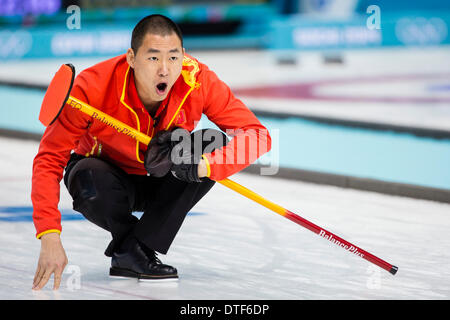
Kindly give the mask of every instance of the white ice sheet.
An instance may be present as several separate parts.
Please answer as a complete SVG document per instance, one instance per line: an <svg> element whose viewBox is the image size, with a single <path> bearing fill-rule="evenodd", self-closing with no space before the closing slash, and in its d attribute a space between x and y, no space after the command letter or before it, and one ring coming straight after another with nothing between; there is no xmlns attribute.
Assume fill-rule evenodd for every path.
<svg viewBox="0 0 450 320"><path fill-rule="evenodd" d="M111 238L107 232L86 221L63 221L62 239L69 261L59 291L52 291L50 282L42 291L30 290L39 254L40 242L34 238L35 230L31 221L19 222L0 221L0 299L257 299L450 299L450 241L448 234L450 227L450 205L435 202L411 199L245 174L237 174L231 178L276 203L292 211L400 268L395 276L321 238L309 231L228 189L218 184L191 210L201 214L188 216L169 252L162 260L177 267L181 278L175 283L142 283L135 281L108 278L109 259L102 253ZM31 172L32 161L38 147L37 142L0 138L0 207L30 206ZM61 209L71 209L71 199L63 186L61 193Z"/></svg>

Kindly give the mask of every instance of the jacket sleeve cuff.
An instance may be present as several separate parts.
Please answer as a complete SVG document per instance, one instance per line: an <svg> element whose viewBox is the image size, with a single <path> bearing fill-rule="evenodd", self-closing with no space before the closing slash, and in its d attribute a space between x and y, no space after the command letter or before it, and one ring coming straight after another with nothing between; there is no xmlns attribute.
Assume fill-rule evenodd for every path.
<svg viewBox="0 0 450 320"><path fill-rule="evenodd" d="M44 235L50 233L56 233L61 234L61 231L57 229L50 229L45 231L44 231L36 235L36 238L39 239Z"/></svg>
<svg viewBox="0 0 450 320"><path fill-rule="evenodd" d="M203 160L204 159L207 169L207 173L206 177L208 177L209 178L211 174L211 170L209 161L207 157L205 156L207 155L202 155Z"/></svg>

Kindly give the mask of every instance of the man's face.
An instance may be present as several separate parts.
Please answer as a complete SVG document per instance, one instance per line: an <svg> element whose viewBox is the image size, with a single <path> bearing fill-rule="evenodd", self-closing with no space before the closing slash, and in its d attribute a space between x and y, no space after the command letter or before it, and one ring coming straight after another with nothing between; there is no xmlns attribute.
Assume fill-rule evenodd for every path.
<svg viewBox="0 0 450 320"><path fill-rule="evenodd" d="M134 70L137 90L140 97L143 101L144 105L152 105L164 100L167 96L171 88L181 73L184 53L179 37L174 33L164 36L147 33L136 53L130 48L127 53L127 61Z"/></svg>

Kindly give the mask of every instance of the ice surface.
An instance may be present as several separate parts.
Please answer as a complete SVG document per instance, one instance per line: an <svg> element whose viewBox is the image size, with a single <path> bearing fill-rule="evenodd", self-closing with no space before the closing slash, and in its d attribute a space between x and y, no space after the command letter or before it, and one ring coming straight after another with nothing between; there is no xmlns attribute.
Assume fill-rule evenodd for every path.
<svg viewBox="0 0 450 320"><path fill-rule="evenodd" d="M110 239L109 233L84 220L63 220L62 241L69 260L59 291L52 291L53 278L41 292L31 290L40 248L30 216L24 221L8 221L4 218L14 213L0 212L0 299L240 299L450 299L450 240L448 236L450 205L440 203L304 183L241 173L236 175L232 179L272 201L399 267L399 271L395 276L336 246L309 231L230 190L218 184L192 210L195 214L189 215L167 255L160 256L163 261L178 268L181 279L174 283L142 283L135 280L111 279L108 275L110 260L102 254ZM38 142L0 138L0 207L18 208L31 206L30 196L32 160L38 149ZM71 198L62 186L60 209L71 210Z"/></svg>

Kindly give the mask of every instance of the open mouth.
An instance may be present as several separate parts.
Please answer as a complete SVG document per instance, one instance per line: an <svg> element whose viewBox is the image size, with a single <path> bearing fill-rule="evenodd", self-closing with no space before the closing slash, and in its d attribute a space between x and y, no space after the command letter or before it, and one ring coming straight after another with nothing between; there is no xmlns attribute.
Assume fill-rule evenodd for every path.
<svg viewBox="0 0 450 320"><path fill-rule="evenodd" d="M168 86L167 83L163 82L156 84L156 90L159 95L161 95L165 94Z"/></svg>

